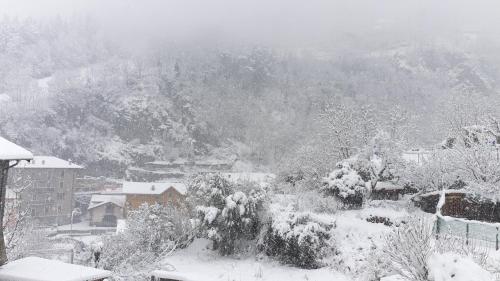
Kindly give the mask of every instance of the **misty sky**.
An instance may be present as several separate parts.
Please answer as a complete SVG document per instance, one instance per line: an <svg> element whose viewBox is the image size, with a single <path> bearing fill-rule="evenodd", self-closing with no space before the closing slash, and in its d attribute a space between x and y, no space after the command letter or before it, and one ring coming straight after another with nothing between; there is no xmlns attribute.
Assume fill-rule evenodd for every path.
<svg viewBox="0 0 500 281"><path fill-rule="evenodd" d="M375 33L402 34L408 37L445 36L465 32L479 32L500 37L500 1L488 0L465 1L461 0L333 0L329 1L313 0L250 0L246 1L232 0L49 0L0 0L0 14L22 17L51 17L58 15L62 17L89 16L97 20L110 30L131 34L160 34L177 38L206 37L222 37L252 42L283 44L326 43L339 40L351 34L363 36Z"/></svg>

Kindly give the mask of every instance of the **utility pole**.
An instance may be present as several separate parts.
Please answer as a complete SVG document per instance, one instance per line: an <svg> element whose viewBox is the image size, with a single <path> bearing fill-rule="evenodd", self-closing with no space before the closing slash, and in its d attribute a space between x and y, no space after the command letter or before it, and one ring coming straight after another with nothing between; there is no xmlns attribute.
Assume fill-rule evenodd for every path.
<svg viewBox="0 0 500 281"><path fill-rule="evenodd" d="M3 221L5 209L5 204L7 177L8 177L9 161L7 160L2 160L0 163L0 224L1 222L0 229L0 265L7 263L6 244L5 246L4 232Z"/></svg>
<svg viewBox="0 0 500 281"><path fill-rule="evenodd" d="M0 267L8 262L5 243L4 234L4 229L3 222L5 210L6 198L6 194L8 174L8 170L13 167L17 165L21 160L31 161L33 157L32 153L21 147L1 137L0 138Z"/></svg>

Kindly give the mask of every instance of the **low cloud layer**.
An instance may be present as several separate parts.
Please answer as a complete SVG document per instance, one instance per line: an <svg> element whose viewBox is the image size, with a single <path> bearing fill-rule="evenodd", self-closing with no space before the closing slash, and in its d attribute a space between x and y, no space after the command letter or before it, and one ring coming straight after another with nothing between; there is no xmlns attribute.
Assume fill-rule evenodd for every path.
<svg viewBox="0 0 500 281"><path fill-rule="evenodd" d="M329 45L333 42L344 40L350 36L368 37L374 34L384 35L389 33L392 41L399 36L419 40L430 37L456 36L468 32L486 34L491 37L500 37L500 19L497 14L500 9L500 2L487 0L474 1L454 0L433 1L429 0L377 0L323 1L275 0L271 1L257 0L252 1L224 0L142 0L111 0L105 1L91 0L0 0L0 13L12 17L53 17L58 15L62 17L88 16L96 19L111 32L119 34L136 34L169 37L179 40L198 38L221 38L238 41L287 46Z"/></svg>

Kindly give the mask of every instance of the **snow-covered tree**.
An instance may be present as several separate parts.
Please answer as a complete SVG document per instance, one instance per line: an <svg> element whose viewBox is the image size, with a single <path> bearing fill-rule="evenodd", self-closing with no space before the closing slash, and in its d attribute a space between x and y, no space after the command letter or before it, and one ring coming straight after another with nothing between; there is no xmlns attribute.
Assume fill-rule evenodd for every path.
<svg viewBox="0 0 500 281"><path fill-rule="evenodd" d="M355 154L360 147L368 143L375 129L374 116L373 110L368 106L359 106L348 100L335 103L331 103L327 105L319 115L319 120L323 129L321 134L329 140L330 144L337 148L340 159L346 159Z"/></svg>
<svg viewBox="0 0 500 281"><path fill-rule="evenodd" d="M228 255L233 254L238 247L238 243L244 240L250 240L255 239L259 231L261 223L260 211L262 211L265 197L265 192L258 187L244 189L240 189L218 174L209 174L207 175L199 175L194 178L189 185L188 197L188 201L194 208L197 214L199 225L204 236L213 241L213 249L218 250L221 255Z"/></svg>

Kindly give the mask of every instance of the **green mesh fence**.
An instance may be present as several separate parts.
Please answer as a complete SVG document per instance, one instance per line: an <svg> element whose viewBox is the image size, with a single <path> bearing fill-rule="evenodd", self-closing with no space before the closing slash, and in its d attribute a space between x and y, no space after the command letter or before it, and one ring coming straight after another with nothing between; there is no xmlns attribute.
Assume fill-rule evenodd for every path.
<svg viewBox="0 0 500 281"><path fill-rule="evenodd" d="M480 244L499 250L499 226L495 224L491 224L471 221L459 220L461 219L447 218L445 219L439 216L438 215L435 227L436 234L440 235L442 234L446 234L463 238L467 241L471 241Z"/></svg>

